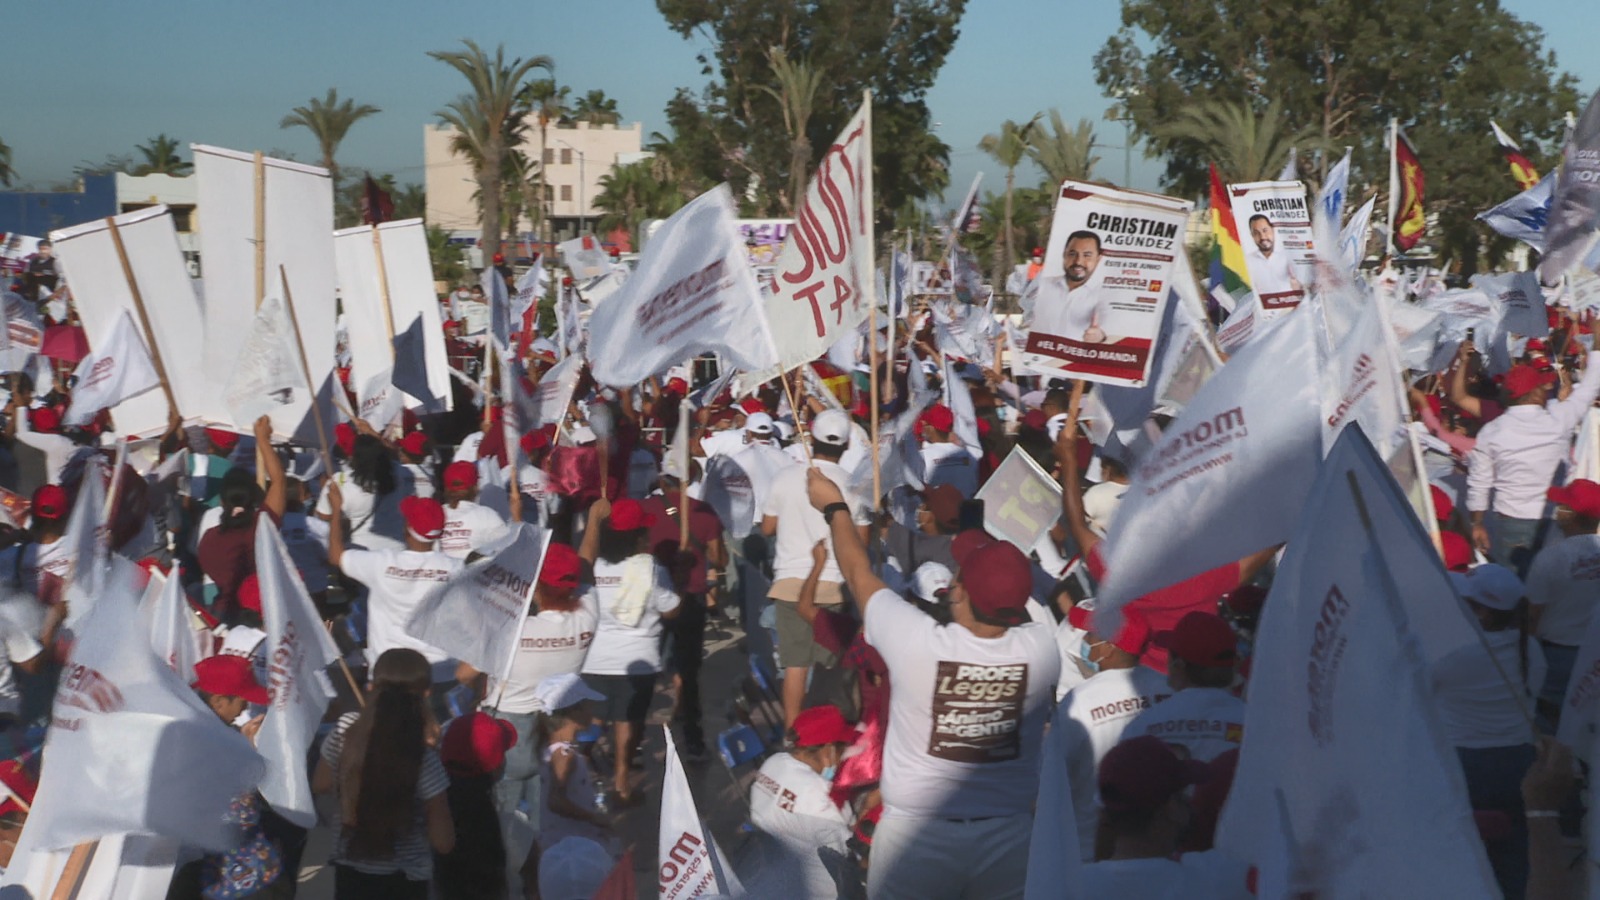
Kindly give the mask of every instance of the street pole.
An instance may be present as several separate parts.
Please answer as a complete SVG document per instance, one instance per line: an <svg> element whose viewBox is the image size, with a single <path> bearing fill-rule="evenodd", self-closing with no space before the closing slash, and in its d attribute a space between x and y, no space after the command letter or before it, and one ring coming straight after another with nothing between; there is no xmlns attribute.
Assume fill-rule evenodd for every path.
<svg viewBox="0 0 1600 900"><path fill-rule="evenodd" d="M580 171L579 196L579 237L586 231L586 171L585 166L586 156L582 151L578 151L578 155Z"/></svg>

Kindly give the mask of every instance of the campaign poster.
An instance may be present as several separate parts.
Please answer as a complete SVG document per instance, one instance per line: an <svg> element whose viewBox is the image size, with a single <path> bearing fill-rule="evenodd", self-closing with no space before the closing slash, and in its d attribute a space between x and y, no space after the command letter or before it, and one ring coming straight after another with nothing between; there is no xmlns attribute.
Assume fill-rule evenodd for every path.
<svg viewBox="0 0 1600 900"><path fill-rule="evenodd" d="M1024 342L1023 364L1040 373L1138 387L1147 382L1175 265L1186 265L1184 240L1191 203L1164 196L1069 181L1061 185L1039 284L1032 324Z"/></svg>
<svg viewBox="0 0 1600 900"><path fill-rule="evenodd" d="M1313 282L1315 259L1311 222L1305 187L1300 181L1274 181L1229 185L1228 192L1234 217L1238 225L1249 277L1265 318L1270 319L1295 307L1305 298L1304 286Z"/></svg>
<svg viewBox="0 0 1600 900"><path fill-rule="evenodd" d="M756 270L758 281L766 290L773 283L778 257L794 223L794 219L740 219L737 224L745 245L750 263Z"/></svg>

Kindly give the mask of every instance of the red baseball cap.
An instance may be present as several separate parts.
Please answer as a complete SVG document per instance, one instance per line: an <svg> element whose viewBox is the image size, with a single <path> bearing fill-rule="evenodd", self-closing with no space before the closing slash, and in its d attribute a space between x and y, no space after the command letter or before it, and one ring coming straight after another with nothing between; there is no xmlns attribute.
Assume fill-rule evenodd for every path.
<svg viewBox="0 0 1600 900"><path fill-rule="evenodd" d="M1170 651L1172 656L1192 665L1217 668L1232 667L1237 660L1237 637L1227 622L1217 615L1193 610L1183 616L1172 630L1159 632L1154 635L1154 643Z"/></svg>
<svg viewBox="0 0 1600 900"><path fill-rule="evenodd" d="M234 432L225 429L210 427L206 427L204 431L213 448L220 454L230 454L239 443L240 435Z"/></svg>
<svg viewBox="0 0 1600 900"><path fill-rule="evenodd" d="M766 406L758 399L754 397L749 397L739 402L738 406L741 411L747 414L759 412L766 412Z"/></svg>
<svg viewBox="0 0 1600 900"><path fill-rule="evenodd" d="M1027 557L1009 541L995 540L979 543L969 538L958 551L956 544L963 543L959 535L952 545L952 553L959 568L957 576L977 614L1009 626L1025 624L1029 619L1025 608L1033 587L1031 567Z"/></svg>
<svg viewBox="0 0 1600 900"><path fill-rule="evenodd" d="M1518 399L1549 383L1545 375L1533 366L1525 364L1516 364L1505 374L1504 386L1509 396L1513 399Z"/></svg>
<svg viewBox="0 0 1600 900"><path fill-rule="evenodd" d="M538 576L538 581L548 587L559 589L572 589L578 586L581 567L581 559L575 550L567 544L552 541L547 547Z"/></svg>
<svg viewBox="0 0 1600 900"><path fill-rule="evenodd" d="M442 504L435 499L412 496L403 499L400 504L400 510L410 532L420 540L435 541L442 535L446 517Z"/></svg>
<svg viewBox="0 0 1600 900"><path fill-rule="evenodd" d="M541 430L536 429L525 433L520 440L520 445L523 452L530 455L538 450L548 447L549 441Z"/></svg>
<svg viewBox="0 0 1600 900"><path fill-rule="evenodd" d="M1223 601L1232 612L1237 615L1254 615L1260 612L1268 595L1268 591L1260 586L1252 584L1242 585L1223 595Z"/></svg>
<svg viewBox="0 0 1600 900"><path fill-rule="evenodd" d="M1431 494L1436 517L1439 522L1444 522L1451 518L1454 510L1454 504L1448 493L1436 485L1430 485Z"/></svg>
<svg viewBox="0 0 1600 900"><path fill-rule="evenodd" d="M1469 569L1473 561L1473 552L1471 546L1465 537L1455 531L1441 531L1440 536L1444 563L1448 571L1464 573Z"/></svg>
<svg viewBox="0 0 1600 900"><path fill-rule="evenodd" d="M59 431L61 424L60 414L52 407L38 407L30 409L29 414L30 427L33 431L43 433L53 433Z"/></svg>
<svg viewBox="0 0 1600 900"><path fill-rule="evenodd" d="M455 718L449 726L441 743L440 760L451 773L463 775L477 775L495 772L503 765L506 752L517 744L517 730L511 722L494 718L482 711Z"/></svg>
<svg viewBox="0 0 1600 900"><path fill-rule="evenodd" d="M448 465L443 472L443 482L446 490L466 490L476 487L478 483L478 470L474 463L458 460Z"/></svg>
<svg viewBox="0 0 1600 900"><path fill-rule="evenodd" d="M64 488L56 484L47 484L37 488L32 496L30 510L33 517L49 520L57 520L66 515L69 508L69 498Z"/></svg>
<svg viewBox="0 0 1600 900"><path fill-rule="evenodd" d="M356 432L353 426L348 423L338 423L335 428L335 443L341 452L348 457L353 454Z"/></svg>
<svg viewBox="0 0 1600 900"><path fill-rule="evenodd" d="M942 432L950 432L954 426L953 412L946 406L942 404L936 404L925 411L922 417L924 423Z"/></svg>
<svg viewBox="0 0 1600 900"><path fill-rule="evenodd" d="M259 579L256 574L251 574L242 581L236 593L236 599L240 608L260 613L262 609Z"/></svg>
<svg viewBox="0 0 1600 900"><path fill-rule="evenodd" d="M1031 256L1042 256L1044 252L1043 248L1035 247L1032 251Z"/></svg>
<svg viewBox="0 0 1600 900"><path fill-rule="evenodd" d="M265 705L270 702L269 692L256 679L251 661L245 657L226 655L218 655L201 660L194 665L195 680L190 684L194 688L213 695L241 698L252 704Z"/></svg>
<svg viewBox="0 0 1600 900"><path fill-rule="evenodd" d="M1525 353L1534 353L1547 354L1548 352L1546 343L1542 339L1536 338L1532 338L1527 341L1525 347Z"/></svg>
<svg viewBox="0 0 1600 900"><path fill-rule="evenodd" d="M1551 501L1568 508L1579 515L1591 519L1600 518L1600 484L1586 479L1578 479L1563 487L1552 487L1547 490L1547 496Z"/></svg>
<svg viewBox="0 0 1600 900"><path fill-rule="evenodd" d="M497 264L502 263L506 260L503 253L496 252L492 257L492 261Z"/></svg>
<svg viewBox="0 0 1600 900"><path fill-rule="evenodd" d="M821 705L804 710L796 718L792 727L796 737L796 747L806 747L840 743L846 744L853 743L858 735L856 729L847 722L839 709L832 705Z"/></svg>
<svg viewBox="0 0 1600 900"><path fill-rule="evenodd" d="M1111 812L1154 812L1185 787L1205 783L1211 774L1207 765L1201 761L1180 759L1158 736L1146 735L1125 740L1113 747L1101 761L1098 772L1098 785L1103 806Z"/></svg>
<svg viewBox="0 0 1600 900"><path fill-rule="evenodd" d="M673 394L681 396L687 393L689 385L683 378L675 377L668 380L663 389L663 393Z"/></svg>
<svg viewBox="0 0 1600 900"><path fill-rule="evenodd" d="M1036 410L1030 410L1022 416L1021 425L1024 427L1041 432L1046 430L1048 422L1048 418L1042 410L1034 409Z"/></svg>
<svg viewBox="0 0 1600 900"><path fill-rule="evenodd" d="M609 519L612 529L618 531L629 531L648 527L655 523L655 517L647 513L638 501L630 498L623 498L612 503Z"/></svg>
<svg viewBox="0 0 1600 900"><path fill-rule="evenodd" d="M420 457L426 454L427 436L423 431L413 431L406 434L401 440L399 445L401 450L414 457Z"/></svg>

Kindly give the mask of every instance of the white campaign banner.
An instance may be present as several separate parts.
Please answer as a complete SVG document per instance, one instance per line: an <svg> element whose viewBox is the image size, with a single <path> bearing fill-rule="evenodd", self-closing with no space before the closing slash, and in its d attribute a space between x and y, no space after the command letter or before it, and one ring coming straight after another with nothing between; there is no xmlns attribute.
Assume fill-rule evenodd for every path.
<svg viewBox="0 0 1600 900"><path fill-rule="evenodd" d="M334 693L325 671L341 657L287 552L278 530L263 512L258 520L254 552L260 590L270 703L255 742L268 767L258 789L274 810L300 827L311 828L316 822L316 813L304 760Z"/></svg>
<svg viewBox="0 0 1600 900"><path fill-rule="evenodd" d="M573 280L580 283L606 275L612 268L611 258L599 239L591 234L585 234L579 237L557 244L557 250L561 254L562 262Z"/></svg>
<svg viewBox="0 0 1600 900"><path fill-rule="evenodd" d="M6 291L0 293L0 353L0 372L22 372L33 363L36 355L42 345L43 327L37 307L17 293Z"/></svg>
<svg viewBox="0 0 1600 900"><path fill-rule="evenodd" d="M1497 299L1501 312L1501 322L1504 330L1526 337L1545 337L1549 332L1544 296L1536 274L1530 271L1481 276L1473 277L1472 286Z"/></svg>
<svg viewBox="0 0 1600 900"><path fill-rule="evenodd" d="M1228 192L1233 214L1239 228L1247 269L1263 315L1269 319L1295 307L1304 299L1306 286L1312 284L1315 259L1312 235L1312 219L1307 206L1305 186L1299 181L1271 181L1229 185Z"/></svg>
<svg viewBox="0 0 1600 900"><path fill-rule="evenodd" d="M1108 574L1097 597L1101 615L1149 592L1175 583L1283 541L1293 527L1321 456L1319 343L1313 315L1292 314L1275 323L1232 358L1205 383L1136 466L1105 543Z"/></svg>
<svg viewBox="0 0 1600 900"><path fill-rule="evenodd" d="M306 383L293 328L283 304L276 294L269 294L256 311L238 357L228 371L224 400L234 421L248 425L263 415L271 415L311 396Z"/></svg>
<svg viewBox="0 0 1600 900"><path fill-rule="evenodd" d="M566 415L581 376L584 361L581 356L573 355L567 357L545 372L534 389L532 398L533 410L532 422L526 423L528 428L537 428L561 422Z"/></svg>
<svg viewBox="0 0 1600 900"><path fill-rule="evenodd" d="M526 617L550 534L528 524L514 524L502 538L480 549L485 557L465 567L445 583L434 589L418 606L405 628L410 636L438 648L499 679L503 679L521 633L521 621Z"/></svg>
<svg viewBox="0 0 1600 900"><path fill-rule="evenodd" d="M166 575L153 574L140 603L141 618L148 627L153 651L182 679L191 678L195 662L210 655L210 633L195 630L178 568Z"/></svg>
<svg viewBox="0 0 1600 900"><path fill-rule="evenodd" d="M337 278L333 240L333 188L326 169L269 158L263 160L265 294L284 291L280 268L286 274L288 299L293 301L314 392L321 402L314 404L311 396L298 397L272 414L274 433L315 447L318 432L310 416L315 407L331 434L335 412L332 402ZM200 198L197 215L200 250L204 262L203 307L206 329L204 341L187 343L178 352L199 357L201 376L213 380L236 367L249 333L242 325L256 312L256 168L252 154L198 144L191 146ZM210 412L223 424L248 433L252 423L233 421L226 408Z"/></svg>
<svg viewBox="0 0 1600 900"><path fill-rule="evenodd" d="M122 563L109 577L81 623L56 696L39 786L25 830L35 850L57 850L121 832L173 837L198 848L220 851L238 848L236 828L223 819L233 801L257 785L265 766L247 738L225 724L152 650L148 641L128 639L142 632L132 565ZM76 605L83 599L77 586L69 589L69 602Z"/></svg>
<svg viewBox="0 0 1600 900"><path fill-rule="evenodd" d="M745 895L742 885L727 864L727 857L718 846L713 835L700 818L685 772L669 727L664 727L666 755L658 838L658 897L662 900L695 900L712 896L741 897Z"/></svg>
<svg viewBox="0 0 1600 900"><path fill-rule="evenodd" d="M1333 352L1323 372L1321 398L1323 448L1325 453L1331 450L1343 429L1357 422L1386 461L1399 449L1406 446L1406 411L1401 404L1404 388L1399 383L1399 366L1391 351L1381 302L1373 297L1361 310L1353 326Z"/></svg>
<svg viewBox="0 0 1600 900"><path fill-rule="evenodd" d="M76 380L71 402L63 419L65 425L84 425L93 420L100 410L114 408L123 402L160 387L160 381L147 350L128 313L125 309L117 318L105 340L81 360L74 373Z"/></svg>
<svg viewBox="0 0 1600 900"><path fill-rule="evenodd" d="M150 320L150 327L182 416L190 420L226 420L219 374L232 366L209 367L201 350L208 345L202 312L188 268L179 247L172 217L164 205L113 217ZM137 309L107 222L99 220L52 232L55 250L72 288L73 298L91 348L104 347L122 312L137 316ZM164 393L154 391L128 400L116 410L117 432L127 435L159 435L167 429L168 407Z"/></svg>
<svg viewBox="0 0 1600 900"><path fill-rule="evenodd" d="M396 364L388 327L391 321L395 335L402 335L420 318L428 385L435 408L449 409L452 399L441 309L433 290L434 282L423 222L417 218L333 231L341 303L348 321L354 326L348 329L353 384L364 385ZM385 315L383 286L377 265L380 247L388 291L388 311ZM428 405L414 398L407 402L409 408Z"/></svg>
<svg viewBox="0 0 1600 900"><path fill-rule="evenodd" d="M777 369L785 372L819 357L843 337L851 334L868 315L875 275L872 243L874 207L871 104L865 102L826 151L809 184L774 267L773 290L763 303L772 334L778 341ZM777 375L770 364L738 367L754 375L740 379L743 384L755 385Z"/></svg>
<svg viewBox="0 0 1600 900"><path fill-rule="evenodd" d="M720 185L688 204L659 226L636 270L620 291L594 310L589 323L588 359L594 379L605 386L629 387L703 352L718 352L729 364L748 372L770 368L777 359L758 288L738 233L732 195L727 185Z"/></svg>
<svg viewBox="0 0 1600 900"><path fill-rule="evenodd" d="M1600 482L1600 409L1591 408L1587 413L1581 426L1574 446L1572 464L1568 470L1568 483L1574 480L1583 479Z"/></svg>
<svg viewBox="0 0 1600 900"><path fill-rule="evenodd" d="M81 590L81 600L69 606L65 622L69 628L75 628L98 601L110 556L109 539L110 529L105 510L107 478L104 465L99 457L90 457L85 465L61 541L65 555L70 562L62 581Z"/></svg>
<svg viewBox="0 0 1600 900"><path fill-rule="evenodd" d="M984 526L991 534L1015 544L1027 554L1061 515L1061 488L1021 447L1016 446L975 495L985 504Z"/></svg>
<svg viewBox="0 0 1600 900"><path fill-rule="evenodd" d="M1038 285L1031 326L1025 337L1022 365L1044 374L1080 378L1092 381L1138 386L1148 381L1176 265L1185 265L1183 241L1191 203L1169 197L1069 181L1059 188L1042 272L1035 279Z"/></svg>
<svg viewBox="0 0 1600 900"><path fill-rule="evenodd" d="M1499 897L1472 815L1458 761L1438 722L1429 667L1444 654L1475 648L1479 638L1450 587L1431 541L1360 429L1345 430L1316 478L1266 603L1257 638L1240 764L1216 834L1217 849L1261 867L1263 880L1285 881L1292 896L1359 897L1381 884L1385 896Z"/></svg>
<svg viewBox="0 0 1600 900"><path fill-rule="evenodd" d="M1024 900L1079 900L1083 895L1081 883L1081 849L1067 763L1068 755L1067 733L1070 723L1057 721L1046 732L1040 758L1039 795L1032 826Z"/></svg>

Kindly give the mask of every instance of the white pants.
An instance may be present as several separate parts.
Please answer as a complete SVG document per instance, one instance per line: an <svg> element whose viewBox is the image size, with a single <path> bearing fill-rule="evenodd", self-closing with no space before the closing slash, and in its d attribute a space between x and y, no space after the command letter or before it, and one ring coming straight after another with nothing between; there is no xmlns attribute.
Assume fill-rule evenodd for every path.
<svg viewBox="0 0 1600 900"><path fill-rule="evenodd" d="M868 873L869 900L1021 900L1024 894L1033 816L1030 812L968 822L885 814L874 833Z"/></svg>

